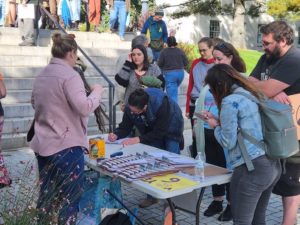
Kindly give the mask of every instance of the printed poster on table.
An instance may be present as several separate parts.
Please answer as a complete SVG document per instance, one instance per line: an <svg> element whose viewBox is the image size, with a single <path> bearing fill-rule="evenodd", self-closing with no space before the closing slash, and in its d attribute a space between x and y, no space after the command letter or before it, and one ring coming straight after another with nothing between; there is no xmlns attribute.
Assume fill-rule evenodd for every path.
<svg viewBox="0 0 300 225"><path fill-rule="evenodd" d="M291 102L292 108L293 117L295 125L297 129L298 140L300 140L300 94L296 94L294 95L290 95L289 98Z"/></svg>
<svg viewBox="0 0 300 225"><path fill-rule="evenodd" d="M168 174L166 175L153 177L146 179L142 180L147 183L151 186L160 190L164 191L169 192L185 188L197 185L198 183L196 182L183 177L175 174Z"/></svg>

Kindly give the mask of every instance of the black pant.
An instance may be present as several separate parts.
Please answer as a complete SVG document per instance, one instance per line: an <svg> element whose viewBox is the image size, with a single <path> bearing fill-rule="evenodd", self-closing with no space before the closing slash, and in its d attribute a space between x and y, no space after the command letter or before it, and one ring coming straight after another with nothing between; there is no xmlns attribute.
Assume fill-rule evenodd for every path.
<svg viewBox="0 0 300 225"><path fill-rule="evenodd" d="M192 142L191 157L196 158L197 154L196 139L194 135L192 137ZM189 113L191 124L192 129L193 129L194 125L193 117L195 109L195 108L194 104L193 106L189 106ZM194 103L195 103L195 100L190 100Z"/></svg>
<svg viewBox="0 0 300 225"><path fill-rule="evenodd" d="M226 168L226 161L223 149L219 143L217 141L214 135L214 130L210 129L206 129L204 130L205 136L205 148L206 162L220 167ZM229 191L230 183L226 183L228 184L218 185L213 185L212 188L212 192L214 197L217 197L224 196L226 190L226 198L228 202L229 200Z"/></svg>

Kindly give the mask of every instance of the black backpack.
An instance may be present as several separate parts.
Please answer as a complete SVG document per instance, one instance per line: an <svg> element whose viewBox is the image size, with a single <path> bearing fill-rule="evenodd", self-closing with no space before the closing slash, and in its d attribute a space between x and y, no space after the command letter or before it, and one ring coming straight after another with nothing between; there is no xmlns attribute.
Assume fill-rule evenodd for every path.
<svg viewBox="0 0 300 225"><path fill-rule="evenodd" d="M109 215L104 218L99 225L132 225L132 222L131 224L129 216L125 214L120 211L117 212L117 213Z"/></svg>

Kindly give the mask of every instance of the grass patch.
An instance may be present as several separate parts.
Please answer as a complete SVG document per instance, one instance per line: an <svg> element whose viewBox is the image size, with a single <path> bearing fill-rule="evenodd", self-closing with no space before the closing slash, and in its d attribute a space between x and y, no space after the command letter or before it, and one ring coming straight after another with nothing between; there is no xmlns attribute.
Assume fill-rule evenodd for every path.
<svg viewBox="0 0 300 225"><path fill-rule="evenodd" d="M263 53L255 50L241 49L239 49L240 56L242 57L246 64L247 72L245 72L249 75L254 68L259 59ZM179 43L177 47L181 48L184 51L187 56L189 63L187 68L188 70L189 71L191 64L193 60L200 57L200 54L199 54L197 45L184 43Z"/></svg>
<svg viewBox="0 0 300 225"><path fill-rule="evenodd" d="M247 71L247 75L249 75L254 68L257 63L259 59L263 53L255 50L253 50L239 49L240 56L242 57L246 64Z"/></svg>

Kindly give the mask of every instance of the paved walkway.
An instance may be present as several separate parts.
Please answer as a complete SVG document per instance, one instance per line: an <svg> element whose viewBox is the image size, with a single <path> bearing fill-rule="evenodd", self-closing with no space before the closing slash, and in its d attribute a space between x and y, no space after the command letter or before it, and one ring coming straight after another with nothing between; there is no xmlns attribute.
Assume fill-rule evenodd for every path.
<svg viewBox="0 0 300 225"><path fill-rule="evenodd" d="M36 166L33 152L28 149L26 150L10 152L5 153L5 159L12 176L14 183L20 182L29 181L30 185L33 184L33 181L36 176ZM149 225L158 225L162 224L163 212L165 201L160 201L159 203L152 206L146 209L139 209L139 217ZM280 225L282 218L282 207L281 200L277 195L272 195L268 208L267 213L267 225ZM202 215L204 210L205 210L212 200L210 188L207 188L201 205L201 209L200 223L206 225L216 225L221 224L228 225L233 223L231 222L219 222L217 219L218 215L208 218ZM146 195L125 185L123 185L123 196L125 204L131 209L136 208L138 204ZM195 224L195 219L192 215L182 212L177 211L177 217L179 225L184 225ZM191 142L190 131L187 131L185 137L186 135L185 141L187 145ZM0 204L3 204L3 201L1 201L1 197L5 189L1 189L0 192ZM300 209L298 212L298 224L300 224ZM24 174L24 168L27 168L27 174ZM189 154L185 151L182 151L183 154ZM226 206L224 203L224 209Z"/></svg>

